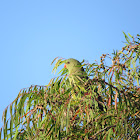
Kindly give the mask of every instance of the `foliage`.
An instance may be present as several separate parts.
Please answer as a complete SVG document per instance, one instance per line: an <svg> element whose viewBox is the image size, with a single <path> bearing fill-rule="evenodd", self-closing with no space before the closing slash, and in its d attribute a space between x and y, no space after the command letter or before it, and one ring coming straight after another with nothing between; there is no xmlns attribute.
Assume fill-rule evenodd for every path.
<svg viewBox="0 0 140 140"><path fill-rule="evenodd" d="M90 84L88 84L88 89L83 90L82 85L71 85L68 78L69 76L67 70L63 69L60 72L58 77L51 79L49 84L46 86L39 86L35 85L20 91L17 97L5 110L3 114L3 119L4 125L0 131L0 138L7 139L34 140L34 139L38 140L65 139L63 140L72 139L78 139L91 140L102 139L106 140L113 139L138 139L138 135L140 134L140 90L139 86L140 74L140 65L139 67L140 59L140 34L135 38L129 34L129 37L124 33L127 42L125 47L123 47L121 51L113 51L112 57L108 54L103 54L101 57L101 64L95 63L89 64L84 61L82 63L86 72L90 78ZM56 71L58 67L64 63L63 59L56 58L52 63L57 60L53 70ZM102 99L101 103L105 109L99 110L98 97L99 95ZM109 67L106 63L105 59L110 59L112 63ZM89 81L85 81L86 85ZM8 120L7 116L11 116Z"/></svg>

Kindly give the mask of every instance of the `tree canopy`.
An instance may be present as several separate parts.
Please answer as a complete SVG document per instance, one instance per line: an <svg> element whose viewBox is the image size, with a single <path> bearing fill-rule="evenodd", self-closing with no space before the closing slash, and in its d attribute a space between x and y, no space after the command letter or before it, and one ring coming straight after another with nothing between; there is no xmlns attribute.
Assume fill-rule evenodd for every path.
<svg viewBox="0 0 140 140"><path fill-rule="evenodd" d="M72 85L70 84L68 71L64 68L59 72L59 76L50 80L49 84L45 86L33 85L31 87L22 89L15 100L4 110L2 119L4 124L0 131L0 138L4 139L37 140L50 140L59 139L66 140L71 139L96 140L101 139L105 140L114 139L123 139L132 140L138 139L140 132L140 90L139 86L140 76L140 34L134 37L129 34L129 37L124 33L126 40L125 46L119 51L114 51L111 55L107 54L103 54L100 58L100 63L95 62L90 64L83 60L81 63L86 73L90 79L90 84L89 79L85 79L85 86L88 82L88 88L83 89L83 85L76 84ZM64 64L64 59L56 57L52 63L56 62L53 71L55 72L60 65ZM103 105L103 110L100 109L98 102ZM99 95L102 99L102 101L97 100ZM110 65L106 64L110 61Z"/></svg>

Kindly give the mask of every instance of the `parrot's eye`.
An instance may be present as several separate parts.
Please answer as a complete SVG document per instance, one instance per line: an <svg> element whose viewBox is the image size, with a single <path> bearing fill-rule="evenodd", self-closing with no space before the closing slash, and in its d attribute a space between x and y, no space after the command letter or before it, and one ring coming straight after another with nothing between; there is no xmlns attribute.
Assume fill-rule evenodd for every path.
<svg viewBox="0 0 140 140"><path fill-rule="evenodd" d="M70 62L67 62L67 64L70 64Z"/></svg>

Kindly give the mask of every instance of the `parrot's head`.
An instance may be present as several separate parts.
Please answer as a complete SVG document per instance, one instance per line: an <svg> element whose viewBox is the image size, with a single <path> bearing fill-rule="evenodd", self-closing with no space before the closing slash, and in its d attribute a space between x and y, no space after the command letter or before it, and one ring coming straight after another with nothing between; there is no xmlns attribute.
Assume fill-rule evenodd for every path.
<svg viewBox="0 0 140 140"><path fill-rule="evenodd" d="M86 79L87 81L88 79L88 77L84 70L83 66L81 64L78 60L71 58L67 59L66 59L64 63L65 63L64 67L67 69L70 75L69 76L69 80L71 84L80 84L80 85L84 83Z"/></svg>
<svg viewBox="0 0 140 140"><path fill-rule="evenodd" d="M80 62L77 60L72 58L68 58L70 59L65 60L65 65L64 66L67 70L68 68L69 74L75 73L76 74L82 74L83 70L84 71L83 67L82 67Z"/></svg>

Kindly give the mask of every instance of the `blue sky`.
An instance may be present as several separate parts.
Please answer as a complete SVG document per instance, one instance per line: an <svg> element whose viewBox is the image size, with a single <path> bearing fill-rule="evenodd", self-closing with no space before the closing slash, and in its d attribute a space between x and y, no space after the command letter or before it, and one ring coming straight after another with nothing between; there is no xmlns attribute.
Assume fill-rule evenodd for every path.
<svg viewBox="0 0 140 140"><path fill-rule="evenodd" d="M52 73L53 66L50 65L53 59L58 56L65 58L75 58L82 62L83 58L91 63L95 62L95 60L99 61L101 55L107 53L112 53L115 49L120 50L124 46L123 41L125 40L122 31L129 34L136 36L136 34L140 33L140 19L139 10L140 0L104 0L100 1L90 0L26 0L4 0L0 2L0 66L1 64L0 73L0 126L2 126L1 116L4 108L12 102L17 96L20 89L28 87L32 85L47 85L51 78L57 76Z"/></svg>

